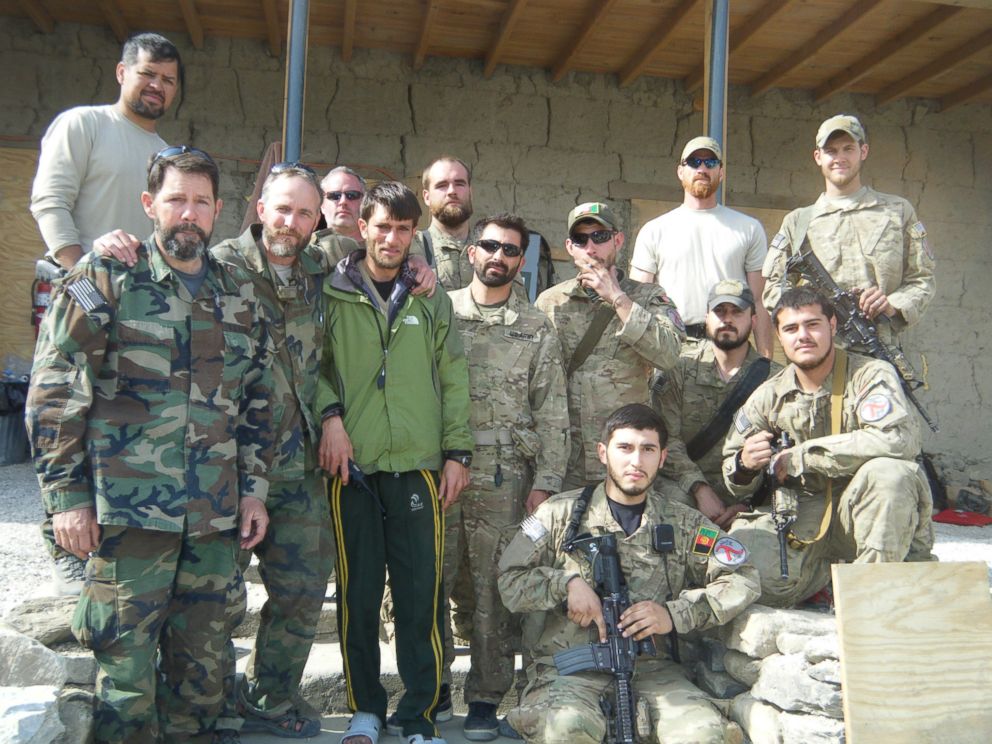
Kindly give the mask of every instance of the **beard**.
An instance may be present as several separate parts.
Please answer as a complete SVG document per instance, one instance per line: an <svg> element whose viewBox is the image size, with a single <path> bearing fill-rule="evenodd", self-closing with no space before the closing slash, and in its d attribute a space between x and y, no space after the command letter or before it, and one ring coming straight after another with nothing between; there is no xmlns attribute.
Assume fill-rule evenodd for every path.
<svg viewBox="0 0 992 744"><path fill-rule="evenodd" d="M283 258L295 258L307 244L307 240L297 233L289 230L275 230L263 225L263 242L272 255Z"/></svg>
<svg viewBox="0 0 992 744"><path fill-rule="evenodd" d="M390 270L399 268L407 256L407 252L403 252L395 257L385 257L374 246L368 246L368 253L374 265L382 269Z"/></svg>
<svg viewBox="0 0 992 744"><path fill-rule="evenodd" d="M451 228L455 228L460 226L466 222L471 216L473 212L471 200L463 202L446 203L436 208L432 207L431 212L432 216L445 226Z"/></svg>
<svg viewBox="0 0 992 744"><path fill-rule="evenodd" d="M808 360L800 362L790 360L796 367L805 371L816 369L818 367L823 364L835 346L832 339L824 352L817 358L813 360Z"/></svg>
<svg viewBox="0 0 992 744"><path fill-rule="evenodd" d="M164 101L153 106L148 104L142 100L140 95L133 100L126 102L127 107L134 113L141 117L152 120L155 120L162 117L166 110Z"/></svg>
<svg viewBox="0 0 992 744"><path fill-rule="evenodd" d="M749 333L740 333L736 336L732 337L725 336L721 337L721 331L726 330L723 328L719 328L716 333L708 336L716 348L726 351L730 351L741 347L748 343L749 337Z"/></svg>
<svg viewBox="0 0 992 744"><path fill-rule="evenodd" d="M720 183L720 178L712 178L708 180L704 179L694 179L687 185L687 189L692 196L701 199L707 198L715 193L719 187Z"/></svg>
<svg viewBox="0 0 992 744"><path fill-rule="evenodd" d="M475 269L475 272L480 281L486 286L491 287L499 287L504 286L513 281L516 275L517 271L511 269L503 264L496 262L489 262ZM506 271L503 272L497 271L500 267ZM489 273L493 269L497 270Z"/></svg>
<svg viewBox="0 0 992 744"><path fill-rule="evenodd" d="M204 256L211 236L198 226L192 223L181 223L167 230L163 230L161 224L156 221L155 226L156 235L165 254L180 261L190 261ZM181 235L181 233L191 233L195 235Z"/></svg>
<svg viewBox="0 0 992 744"><path fill-rule="evenodd" d="M607 473L608 477L621 493L629 497L636 497L642 495L651 488L657 476L657 471L654 477L650 477L644 482L636 486L624 487L622 479L622 474L617 472L611 463L607 463Z"/></svg>

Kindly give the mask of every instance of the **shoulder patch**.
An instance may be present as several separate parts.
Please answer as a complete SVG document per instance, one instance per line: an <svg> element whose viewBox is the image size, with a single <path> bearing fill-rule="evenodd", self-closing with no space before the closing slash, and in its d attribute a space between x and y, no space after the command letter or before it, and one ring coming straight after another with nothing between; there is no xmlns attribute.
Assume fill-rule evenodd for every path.
<svg viewBox="0 0 992 744"><path fill-rule="evenodd" d="M768 247L769 251L780 250L782 245L787 239L784 233L778 232L773 238L770 243Z"/></svg>
<svg viewBox="0 0 992 744"><path fill-rule="evenodd" d="M520 527L521 531L533 542L537 542L547 535L548 531L541 521L531 514L521 521Z"/></svg>
<svg viewBox="0 0 992 744"><path fill-rule="evenodd" d="M724 566L735 567L744 563L748 557L748 552L744 545L740 542L732 537L725 536L718 539L713 548L713 555L717 562Z"/></svg>
<svg viewBox="0 0 992 744"><path fill-rule="evenodd" d="M680 332L685 333L686 327L677 309L673 306L666 311L667 317Z"/></svg>
<svg viewBox="0 0 992 744"><path fill-rule="evenodd" d="M694 555L703 556L709 556L712 552L719 536L718 530L703 526L698 528L693 540L691 551Z"/></svg>
<svg viewBox="0 0 992 744"><path fill-rule="evenodd" d="M858 411L859 418L863 421L870 423L878 421L885 417L892 409L892 403L890 399L887 395L880 393L874 393L866 398L860 405Z"/></svg>
<svg viewBox="0 0 992 744"><path fill-rule="evenodd" d="M930 260L935 260L934 252L927 239L927 232L923 223L919 221L909 226L909 232L912 238L920 241L924 252Z"/></svg>
<svg viewBox="0 0 992 744"><path fill-rule="evenodd" d="M83 277L71 284L66 286L66 291L80 306L86 313L90 313L96 309L108 304L107 300L88 277Z"/></svg>
<svg viewBox="0 0 992 744"><path fill-rule="evenodd" d="M734 419L734 426L738 433L743 434L752 426L746 414L743 407L736 412Z"/></svg>

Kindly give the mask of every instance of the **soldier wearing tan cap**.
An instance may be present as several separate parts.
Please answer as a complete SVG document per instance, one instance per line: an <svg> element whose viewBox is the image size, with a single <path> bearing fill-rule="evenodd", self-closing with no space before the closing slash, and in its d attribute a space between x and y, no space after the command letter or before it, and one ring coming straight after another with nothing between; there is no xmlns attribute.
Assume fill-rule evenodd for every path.
<svg viewBox="0 0 992 744"><path fill-rule="evenodd" d="M860 291L859 306L868 317L876 320L881 338L888 343L897 343L899 332L920 320L935 293L933 252L927 241L926 229L910 203L902 197L881 193L862 183L861 168L869 152L864 126L855 116L838 115L825 120L817 132L813 158L824 176L825 188L815 204L795 210L786 216L779 232L772 241L763 271L767 281L762 299L766 309L774 307L782 292L782 281L787 258L800 250L805 239L841 289Z"/></svg>
<svg viewBox="0 0 992 744"><path fill-rule="evenodd" d="M714 284L723 279L735 279L749 286L755 297L761 296L764 286L761 271L766 252L766 238L763 228L757 220L718 203L717 192L725 173L721 146L714 138L696 137L688 142L683 149L676 172L684 190L684 198L681 206L646 223L638 234L631 260L631 278L643 282L657 282L667 289L686 323L688 335L700 339L704 338L707 294ZM770 358L772 350L771 322L767 312L759 305L755 320L755 342L760 353Z"/></svg>

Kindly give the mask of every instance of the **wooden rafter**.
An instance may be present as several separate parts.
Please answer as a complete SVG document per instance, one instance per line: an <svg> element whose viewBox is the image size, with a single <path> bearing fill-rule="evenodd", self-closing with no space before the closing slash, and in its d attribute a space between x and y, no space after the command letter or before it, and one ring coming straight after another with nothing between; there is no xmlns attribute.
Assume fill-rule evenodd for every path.
<svg viewBox="0 0 992 744"><path fill-rule="evenodd" d="M204 41L204 32L194 0L179 0L181 11L193 46L197 49L202 49Z"/></svg>
<svg viewBox="0 0 992 744"><path fill-rule="evenodd" d="M766 25L774 19L793 0L770 0L735 30L730 31L729 55L731 56L740 49ZM694 92L704 81L704 66L700 65L684 79L684 85L686 92Z"/></svg>
<svg viewBox="0 0 992 744"><path fill-rule="evenodd" d="M580 31L574 40L570 48L554 67L552 73L552 80L558 82L571 68L583 47L592 36L594 31L600 23L608 14L618 0L603 0L593 6L598 6L595 11L587 17Z"/></svg>
<svg viewBox="0 0 992 744"><path fill-rule="evenodd" d="M989 29L938 58L929 62L896 82L888 86L876 95L876 99L879 105L889 102L907 93L917 86L949 70L992 45L992 29Z"/></svg>
<svg viewBox="0 0 992 744"><path fill-rule="evenodd" d="M97 4L108 23L117 40L122 44L126 41L129 35L128 27L115 1L113 0L97 0Z"/></svg>
<svg viewBox="0 0 992 744"><path fill-rule="evenodd" d="M945 111L953 107L967 102L992 88L992 74L989 74L955 90L946 96L940 99L940 110Z"/></svg>
<svg viewBox="0 0 992 744"><path fill-rule="evenodd" d="M358 0L346 0L344 15L343 34L341 50L341 54L343 62L350 62L353 52L357 13L357 8Z"/></svg>
<svg viewBox="0 0 992 744"><path fill-rule="evenodd" d="M54 30L54 20L39 0L19 0L19 6L24 13L29 17L41 33L52 33Z"/></svg>
<svg viewBox="0 0 992 744"><path fill-rule="evenodd" d="M921 18L901 33L887 41L817 88L814 92L814 100L819 103L837 92L853 85L872 70L882 64L891 57L931 32L937 27L962 12L964 8L951 6L942 6L931 13Z"/></svg>
<svg viewBox="0 0 992 744"><path fill-rule="evenodd" d="M272 56L277 58L281 57L282 35L279 23L278 11L276 5L276 0L262 0L262 3L265 20L267 41L269 50Z"/></svg>
<svg viewBox="0 0 992 744"><path fill-rule="evenodd" d="M429 0L428 7L423 19L420 34L414 55L413 66L415 70L419 69L423 64L426 58L430 42L430 36L435 19L439 10L440 0Z"/></svg>
<svg viewBox="0 0 992 744"><path fill-rule="evenodd" d="M501 21L499 32L495 41L487 53L483 73L486 78L491 77L505 46L509 39L525 7L527 0L511 0L510 5L506 10Z"/></svg>
<svg viewBox="0 0 992 744"><path fill-rule="evenodd" d="M751 94L757 96L773 87L786 75L812 58L830 43L834 42L848 30L856 25L865 16L880 4L884 0L859 0L847 11L831 25L817 33L815 37L805 44L790 57L784 60L771 70L760 77L751 85Z"/></svg>
<svg viewBox="0 0 992 744"><path fill-rule="evenodd" d="M684 0L657 25L646 41L631 58L619 73L619 83L621 87L628 85L641 75L644 70L650 63L656 53L664 46L679 24L697 4L697 0Z"/></svg>

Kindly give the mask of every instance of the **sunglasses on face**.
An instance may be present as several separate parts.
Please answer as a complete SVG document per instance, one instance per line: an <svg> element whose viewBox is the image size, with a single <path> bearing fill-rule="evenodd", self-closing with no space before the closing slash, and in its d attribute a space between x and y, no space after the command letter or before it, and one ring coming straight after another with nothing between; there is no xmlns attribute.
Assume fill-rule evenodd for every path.
<svg viewBox="0 0 992 744"><path fill-rule="evenodd" d="M171 146L164 148L154 155L152 162L153 164L161 159L173 157L184 154L191 154L212 163L214 162L210 155L201 149L184 145L178 146Z"/></svg>
<svg viewBox="0 0 992 744"><path fill-rule="evenodd" d="M577 233L570 236L571 243L579 247L584 247L591 238L593 243L598 245L606 243L615 234L613 230L597 230L590 233Z"/></svg>
<svg viewBox="0 0 992 744"><path fill-rule="evenodd" d="M297 172L309 176L316 177L316 172L310 167L302 162L296 161L291 162L285 161L274 164L270 170L270 174L278 174L288 172Z"/></svg>
<svg viewBox="0 0 992 744"><path fill-rule="evenodd" d="M343 195L347 201L355 201L361 199L363 195L362 191L354 190L347 190L345 191L331 191L325 193L325 198L330 201L335 202L339 201Z"/></svg>
<svg viewBox="0 0 992 744"><path fill-rule="evenodd" d="M511 258L519 256L523 254L524 249L519 246L490 239L480 239L475 242L476 247L481 248L491 254L495 254L498 250L502 249L504 255Z"/></svg>
<svg viewBox="0 0 992 744"><path fill-rule="evenodd" d="M705 164L706 167L712 169L718 167L721 163L720 159L715 157L709 158L689 157L683 163L693 169L698 169L701 165Z"/></svg>

